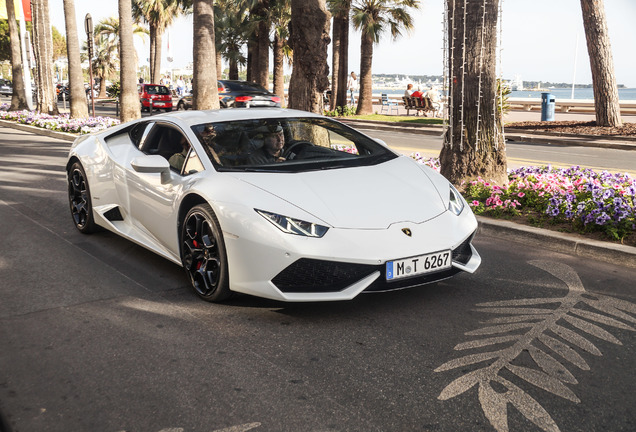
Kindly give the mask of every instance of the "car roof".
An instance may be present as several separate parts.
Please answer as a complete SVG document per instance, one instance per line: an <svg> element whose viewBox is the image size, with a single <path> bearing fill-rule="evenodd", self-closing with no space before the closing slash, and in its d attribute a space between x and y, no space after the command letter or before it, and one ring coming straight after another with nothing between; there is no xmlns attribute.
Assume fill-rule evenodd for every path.
<svg viewBox="0 0 636 432"><path fill-rule="evenodd" d="M167 120L173 122L181 127L191 127L197 125L209 123L220 122L276 118L280 119L291 118L324 118L324 116L306 111L278 108L226 108L215 110L195 110L179 111L159 114L149 117L144 117L132 120L110 128L90 134L91 135L107 136L112 135L137 123ZM89 135L83 135L78 139L82 139Z"/></svg>
<svg viewBox="0 0 636 432"><path fill-rule="evenodd" d="M322 116L317 114L305 111L279 108L226 108L217 110L195 110L181 111L157 115L157 117L169 116L178 120L188 126L191 126L205 123L250 120L262 118L284 118L295 117L293 118L304 117L309 118Z"/></svg>

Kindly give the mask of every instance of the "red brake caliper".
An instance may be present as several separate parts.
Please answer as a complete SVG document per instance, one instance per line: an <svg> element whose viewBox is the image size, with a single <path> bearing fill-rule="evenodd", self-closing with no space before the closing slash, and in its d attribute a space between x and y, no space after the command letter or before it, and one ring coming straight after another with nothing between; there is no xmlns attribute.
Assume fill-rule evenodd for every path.
<svg viewBox="0 0 636 432"><path fill-rule="evenodd" d="M199 246L198 242L195 240L193 240L193 246L196 248L200 247ZM198 271L201 267L203 262L199 261L196 268Z"/></svg>

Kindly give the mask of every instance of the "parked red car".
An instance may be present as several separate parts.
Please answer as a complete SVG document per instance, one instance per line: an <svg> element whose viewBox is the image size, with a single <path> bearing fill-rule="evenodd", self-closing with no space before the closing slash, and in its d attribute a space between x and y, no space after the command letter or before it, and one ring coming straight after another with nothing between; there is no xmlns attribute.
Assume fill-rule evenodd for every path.
<svg viewBox="0 0 636 432"><path fill-rule="evenodd" d="M140 101L142 111L146 110L150 111L150 105L152 102L152 110L165 109L166 112L172 111L173 107L171 91L165 85L149 84L138 84L138 90Z"/></svg>

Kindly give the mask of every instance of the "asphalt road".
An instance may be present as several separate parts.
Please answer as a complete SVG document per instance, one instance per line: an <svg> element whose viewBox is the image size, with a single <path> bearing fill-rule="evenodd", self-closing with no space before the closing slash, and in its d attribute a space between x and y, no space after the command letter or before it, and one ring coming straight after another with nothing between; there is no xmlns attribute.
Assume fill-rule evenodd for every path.
<svg viewBox="0 0 636 432"><path fill-rule="evenodd" d="M179 267L108 232L85 236L73 228L67 203L64 165L69 143L0 127L0 412L7 432L74 431L225 432L258 431L632 431L636 429L636 392L633 372L636 368L636 272L482 235L474 241L484 260L475 275L461 275L440 283L397 292L361 296L350 302L287 304L241 295L224 304L208 304L196 298Z"/></svg>
<svg viewBox="0 0 636 432"><path fill-rule="evenodd" d="M507 142L506 147L508 167L513 168L527 166L551 164L558 167L568 167L576 165L597 170L606 170L613 172L628 173L636 178L636 151L603 148L546 144L515 142ZM390 147L403 154L408 155L417 152L426 157L438 157L442 146L442 140L441 136L415 134L407 132L391 132L369 129L363 131L368 135L384 140Z"/></svg>

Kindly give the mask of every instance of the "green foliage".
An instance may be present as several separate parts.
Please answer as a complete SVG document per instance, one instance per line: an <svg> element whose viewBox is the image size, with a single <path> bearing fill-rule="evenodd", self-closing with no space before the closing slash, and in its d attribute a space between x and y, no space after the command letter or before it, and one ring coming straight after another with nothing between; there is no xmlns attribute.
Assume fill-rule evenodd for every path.
<svg viewBox="0 0 636 432"><path fill-rule="evenodd" d="M512 91L509 85L504 82L502 84L502 80L498 78L497 81L497 95L496 93L497 101L498 113L503 117L508 113L510 109L510 104L509 106L508 100ZM501 102L499 101L501 96Z"/></svg>
<svg viewBox="0 0 636 432"><path fill-rule="evenodd" d="M4 19L0 21L0 61L11 61L11 54L9 33L8 20Z"/></svg>
<svg viewBox="0 0 636 432"><path fill-rule="evenodd" d="M67 58L67 50L66 37L64 36L53 26L52 29L53 53L53 61L54 61L60 58Z"/></svg>
<svg viewBox="0 0 636 432"><path fill-rule="evenodd" d="M112 98L119 98L121 93L120 81L114 81L111 86L109 86L106 90L108 96Z"/></svg>
<svg viewBox="0 0 636 432"><path fill-rule="evenodd" d="M326 111L325 110L324 115L331 117L341 117L354 116L356 113L356 107L354 106L346 105L348 106L340 107L336 107L336 109L330 111Z"/></svg>

